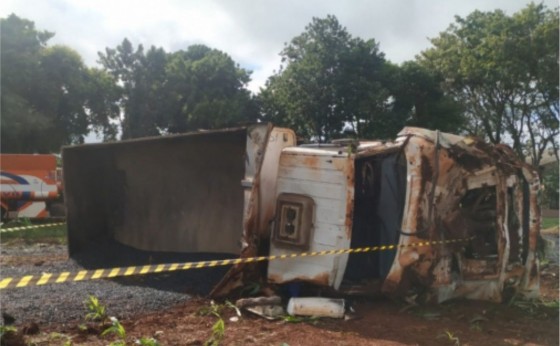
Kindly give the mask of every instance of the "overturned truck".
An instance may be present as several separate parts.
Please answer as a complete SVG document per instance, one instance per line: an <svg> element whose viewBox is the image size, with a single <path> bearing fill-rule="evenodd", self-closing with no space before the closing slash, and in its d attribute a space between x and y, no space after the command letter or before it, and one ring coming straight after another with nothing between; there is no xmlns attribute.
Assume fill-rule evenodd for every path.
<svg viewBox="0 0 560 346"><path fill-rule="evenodd" d="M539 266L536 254L540 223L538 198L539 176L505 145L489 145L478 139L409 127L402 130L395 141L340 141L330 144L296 146L295 132L265 123L248 127L70 147L63 149L64 178L70 256L75 256L100 239L107 239L144 251L191 253L225 253L243 257L291 254L312 251L397 245L386 250L324 256L302 257L258 264L242 264L232 267L213 291L213 295L223 295L243 285L248 277L259 276L273 286L300 282L340 290L358 286L376 288L388 294L406 294L411 289L419 289L436 302L456 297L500 301L512 293L532 298L539 295ZM99 255L110 259L112 254L104 252Z"/></svg>

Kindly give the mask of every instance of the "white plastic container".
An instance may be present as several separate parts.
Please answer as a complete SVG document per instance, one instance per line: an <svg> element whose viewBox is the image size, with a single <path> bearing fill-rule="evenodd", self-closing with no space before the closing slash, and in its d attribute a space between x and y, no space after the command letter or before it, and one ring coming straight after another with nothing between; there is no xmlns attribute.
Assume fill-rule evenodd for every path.
<svg viewBox="0 0 560 346"><path fill-rule="evenodd" d="M345 307L344 299L321 298L315 297L308 297L306 298L291 298L288 303L287 310L288 314L292 315L325 317L340 318L344 317Z"/></svg>

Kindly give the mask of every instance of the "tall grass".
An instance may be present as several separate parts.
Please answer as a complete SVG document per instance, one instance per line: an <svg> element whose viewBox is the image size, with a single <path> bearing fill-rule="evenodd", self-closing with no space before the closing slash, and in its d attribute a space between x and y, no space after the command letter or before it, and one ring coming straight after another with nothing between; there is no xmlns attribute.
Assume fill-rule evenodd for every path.
<svg viewBox="0 0 560 346"><path fill-rule="evenodd" d="M553 217L551 218L542 218L541 229L545 229L557 226L560 224L560 222L559 218Z"/></svg>
<svg viewBox="0 0 560 346"><path fill-rule="evenodd" d="M52 227L29 229L5 232L0 233L0 242L5 245L15 242L22 241L26 243L40 243L63 244L67 244L67 234L66 225ZM5 228L2 230L7 230L10 228Z"/></svg>

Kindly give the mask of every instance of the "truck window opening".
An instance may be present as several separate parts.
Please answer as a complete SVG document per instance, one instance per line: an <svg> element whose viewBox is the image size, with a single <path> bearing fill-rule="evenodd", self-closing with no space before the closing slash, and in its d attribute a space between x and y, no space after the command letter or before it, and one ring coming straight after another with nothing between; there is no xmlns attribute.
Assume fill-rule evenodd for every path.
<svg viewBox="0 0 560 346"><path fill-rule="evenodd" d="M351 245L354 248L398 243L402 218L406 188L406 163L402 155L394 153L390 155L369 157L356 160L355 167L355 189L354 212ZM389 271L394 259L395 251L377 251L375 252L350 254L345 275L345 279L352 281L358 281L372 279L383 279Z"/></svg>

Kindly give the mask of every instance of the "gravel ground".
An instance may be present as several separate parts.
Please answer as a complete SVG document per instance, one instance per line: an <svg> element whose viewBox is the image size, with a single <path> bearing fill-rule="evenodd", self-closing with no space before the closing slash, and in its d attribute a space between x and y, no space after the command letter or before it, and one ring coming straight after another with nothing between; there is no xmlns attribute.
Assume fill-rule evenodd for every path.
<svg viewBox="0 0 560 346"><path fill-rule="evenodd" d="M218 267L193 270L119 278L108 280L96 280L73 283L53 284L40 287L28 287L0 291L0 310L16 318L15 324L26 323L33 321L41 324L60 323L83 320L86 313L84 302L89 295L96 296L107 308L108 315L123 319L144 313L161 311L179 303L188 301L192 295L206 295L211 289L224 275L229 267ZM69 260L66 245L45 244L1 246L0 273L2 277L20 277L24 275L37 275L45 272L56 273L64 271L74 272L85 269L104 268L148 264L195 261L213 259L227 258L227 256L170 254L143 252L112 242L93 245L94 251L85 252ZM558 234L542 234L550 245L546 254L550 263L558 264Z"/></svg>
<svg viewBox="0 0 560 346"><path fill-rule="evenodd" d="M107 308L108 315L120 318L128 318L140 313L159 311L190 299L191 295L206 295L229 268L222 267L110 279L75 282L2 290L0 298L0 310L14 317L17 324L33 321L41 324L62 323L84 319L86 312L84 301L90 295L95 295ZM137 261L142 263L137 264L206 260L209 256L186 257L142 252L116 244L102 244L94 248L104 250L85 253L76 259L68 259L66 246L60 245L36 244L30 245L2 246L1 252L2 256L1 277L20 277L24 275L37 275L45 272L54 273L65 271L75 272L82 269L103 268L129 265Z"/></svg>

